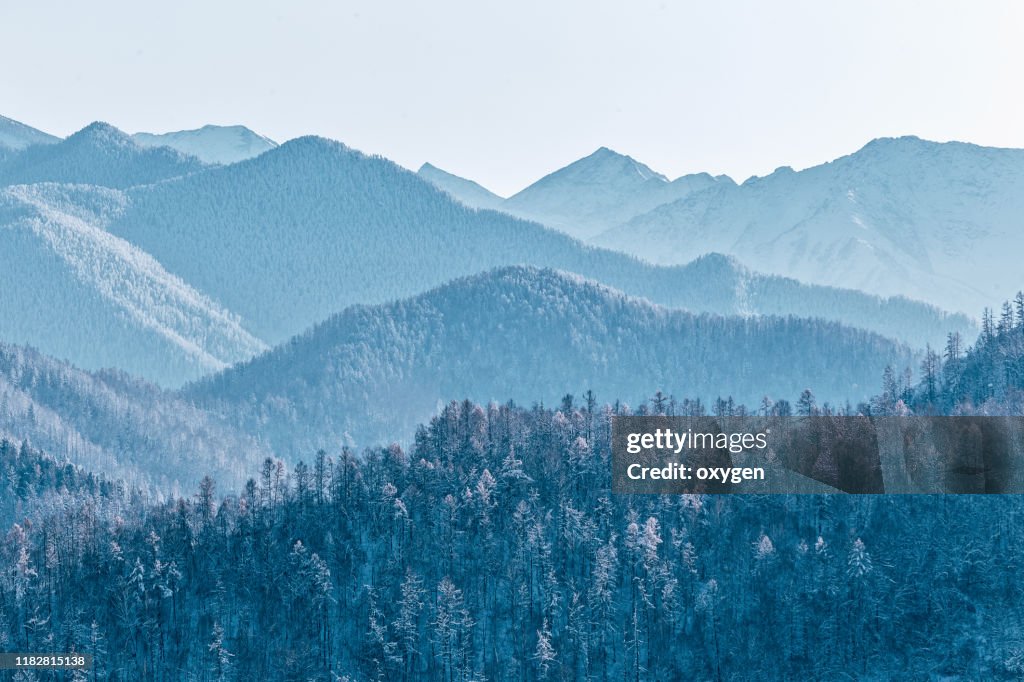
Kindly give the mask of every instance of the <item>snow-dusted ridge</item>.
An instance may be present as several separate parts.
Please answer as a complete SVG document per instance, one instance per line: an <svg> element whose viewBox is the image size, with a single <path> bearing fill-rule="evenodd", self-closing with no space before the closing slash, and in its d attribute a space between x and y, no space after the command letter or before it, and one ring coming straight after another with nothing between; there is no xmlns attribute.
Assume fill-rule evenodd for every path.
<svg viewBox="0 0 1024 682"><path fill-rule="evenodd" d="M12 186L0 191L0 210L14 219L0 221L0 238L11 243L0 261L12 260L4 268L15 280L3 295L3 307L11 313L1 322L4 340L26 343L90 369L114 365L166 384L175 384L253 356L267 347L245 329L238 317L163 268L152 256L105 230L105 222L121 213L128 199L119 191L92 187L45 185ZM100 347L85 343L72 334L45 334L46 317L64 318L49 321L61 330L75 323L95 334ZM44 275L45 282L32 295L25 291L33 278ZM34 299L49 305L32 305Z"/></svg>
<svg viewBox="0 0 1024 682"><path fill-rule="evenodd" d="M880 295L903 295L974 315L985 306L995 305L1021 287L1019 257L1024 241L1024 150L983 147L961 142L937 143L910 136L874 140L853 154L801 171L783 167L767 176L750 178L741 185L717 185L659 206L597 236L591 243L623 251L662 265L684 263L709 250L735 255L756 270L790 276L806 282L854 288Z"/></svg>

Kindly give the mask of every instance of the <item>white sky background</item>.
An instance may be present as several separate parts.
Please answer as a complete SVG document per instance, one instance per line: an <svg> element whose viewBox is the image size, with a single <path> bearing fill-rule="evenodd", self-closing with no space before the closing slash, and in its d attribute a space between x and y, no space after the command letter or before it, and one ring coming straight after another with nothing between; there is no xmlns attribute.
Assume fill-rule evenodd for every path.
<svg viewBox="0 0 1024 682"><path fill-rule="evenodd" d="M855 150L874 137L907 134L938 140L956 139L989 145L1024 147L1024 2L773 1L629 2L533 0L334 1L240 2L183 0L159 5L131 0L0 0L0 114L64 136L94 120L105 120L129 132L178 130L210 123L242 123L279 141L317 133L415 169L426 160L506 195L603 145L631 155L670 177L697 171L729 174L740 180L787 164L801 169Z"/></svg>

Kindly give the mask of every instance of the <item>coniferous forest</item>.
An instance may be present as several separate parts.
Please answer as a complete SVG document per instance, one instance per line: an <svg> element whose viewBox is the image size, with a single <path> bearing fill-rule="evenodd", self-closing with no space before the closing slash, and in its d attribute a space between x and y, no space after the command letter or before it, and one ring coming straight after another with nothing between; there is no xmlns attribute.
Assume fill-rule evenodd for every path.
<svg viewBox="0 0 1024 682"><path fill-rule="evenodd" d="M452 402L416 432L411 445L316 454L291 466L269 457L239 492L222 493L210 477L188 495L163 499L59 462L27 445L0 444L4 538L0 582L0 650L91 652L96 667L62 679L131 680L320 680L777 679L900 678L1018 679L1024 672L1024 594L1017 570L1024 558L1024 503L1019 496L627 496L610 494L610 417L615 414L829 413L807 390L792 403L767 399L752 409L722 398L709 405L655 393L644 405L602 404L589 392L552 408ZM875 400L838 411L850 413L1018 413L1023 393L1024 318L1009 305L999 321L986 311L978 344L924 355L916 381L888 368Z"/></svg>
<svg viewBox="0 0 1024 682"><path fill-rule="evenodd" d="M943 420L943 427L882 433L889 417L1024 416L1024 295L972 316L1020 287L1024 150L915 138L877 139L831 162L737 180L702 169L672 178L604 146L505 197L428 163L418 172L303 129L280 144L241 125L217 125L152 135L98 122L60 137L0 116L0 682L412 681L1001 680L1024 679L1024 498L1016 495L841 495L846 492L1022 489L1024 470L1004 456L1024 453L1024 429L982 430L979 420ZM820 417L825 429L793 430L764 451L735 453L736 464L755 463L826 495L622 495L612 462L612 425L619 416L746 418ZM9 669L12 654L91 655L91 665L79 670ZM707 483L716 492L778 491L779 476L760 487ZM426 144L425 123L404 117L379 140L410 129ZM0 62L24 64L2 52L19 33L0 20ZM348 111L381 100L342 86ZM506 163L469 137L492 169ZM866 432L874 449L841 448ZM403 106L437 100L405 90ZM665 62L642 49L644 73ZM265 15L246 8L231 23ZM153 78L121 78L141 90ZM658 150L675 155L660 130ZM139 63L164 52L156 42ZM559 144L578 126L559 127ZM832 428L852 416L856 429Z"/></svg>
<svg viewBox="0 0 1024 682"><path fill-rule="evenodd" d="M0 664L0 682L1002 682L1024 678L1024 290L1024 109L1011 64L1024 64L1024 9L1010 0L926 11L893 3L497 2L181 2L157 9L96 0L85 3L0 2Z"/></svg>

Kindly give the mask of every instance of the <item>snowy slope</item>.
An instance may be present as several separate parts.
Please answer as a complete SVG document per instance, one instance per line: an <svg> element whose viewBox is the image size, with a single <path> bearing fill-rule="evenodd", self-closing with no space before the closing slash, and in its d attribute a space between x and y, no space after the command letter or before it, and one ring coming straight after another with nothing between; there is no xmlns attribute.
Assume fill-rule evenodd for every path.
<svg viewBox="0 0 1024 682"><path fill-rule="evenodd" d="M14 120L0 116L0 148L5 148L9 150L20 150L32 145L59 143L60 139Z"/></svg>
<svg viewBox="0 0 1024 682"><path fill-rule="evenodd" d="M121 188L150 183L203 170L208 167L195 158L165 147L147 149L134 142L129 136L109 124L96 122L58 143L32 146L0 162L0 186L44 182L79 183L115 188Z"/></svg>
<svg viewBox="0 0 1024 682"><path fill-rule="evenodd" d="M156 260L103 228L110 219L124 211L125 195L112 190L77 186L38 185L10 187L0 191L0 268L5 284L0 290L0 340L37 347L49 355L65 358L86 369L116 367L167 385L175 385L250 357L264 349L264 344L243 328L239 319L180 279L166 272Z"/></svg>
<svg viewBox="0 0 1024 682"><path fill-rule="evenodd" d="M278 146L276 142L258 134L243 126L224 126L206 125L199 129L157 134L141 132L133 135L132 139L144 147L157 147L166 146L210 164L229 164L254 157Z"/></svg>
<svg viewBox="0 0 1024 682"><path fill-rule="evenodd" d="M474 181L468 180L442 170L429 163L424 163L417 172L419 176L462 203L472 208L493 209L501 209L503 198L491 192Z"/></svg>
<svg viewBox="0 0 1024 682"><path fill-rule="evenodd" d="M782 274L809 282L854 288L882 295L904 295L972 314L1003 299L1024 285L1020 255L1024 250L1024 150L987 148L963 143L941 144L910 137L876 140L852 155L798 173L785 167L766 177L752 179L739 186L719 185L655 209L599 236L593 242L663 264L682 263L710 250L731 254L758 270Z"/></svg>
<svg viewBox="0 0 1024 682"><path fill-rule="evenodd" d="M671 182L665 177L632 158L603 147L592 154L548 175L511 197L502 204L501 210L563 231L577 238L586 240L609 228L620 224L661 204L682 198L693 192L722 183L733 184L728 178L714 178L707 174L688 175Z"/></svg>

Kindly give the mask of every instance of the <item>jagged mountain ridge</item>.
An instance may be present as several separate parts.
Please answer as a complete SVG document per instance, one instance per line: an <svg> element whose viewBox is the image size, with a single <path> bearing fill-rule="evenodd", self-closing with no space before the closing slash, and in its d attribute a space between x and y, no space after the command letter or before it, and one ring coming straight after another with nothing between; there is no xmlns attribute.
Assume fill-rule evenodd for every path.
<svg viewBox="0 0 1024 682"><path fill-rule="evenodd" d="M538 222L582 240L587 240L657 206L682 198L692 193L721 183L734 184L727 176L713 177L706 173L686 175L672 181L629 156L620 154L606 147L602 147L593 153L549 174L507 199L503 200L471 180L456 176L426 164L419 174L469 207L497 209L524 219Z"/></svg>
<svg viewBox="0 0 1024 682"><path fill-rule="evenodd" d="M851 155L798 172L784 167L766 177L751 179L739 186L721 184L656 208L598 236L592 243L630 253L658 264L684 263L709 250L730 254L758 270L790 276L802 281L855 288L882 295L900 294L971 314L995 303L1022 286L1018 256L1024 241L1024 150L990 148L958 142L936 143L913 137L877 139Z"/></svg>
<svg viewBox="0 0 1024 682"><path fill-rule="evenodd" d="M451 283L411 299L378 306L354 306L258 358L186 387L182 395L217 413L239 415L238 427L292 455L346 442L367 445L399 438L438 409L438 401L466 397L479 401L554 402L566 393L593 389L600 397L640 400L656 388L706 400L728 394L754 405L763 395L794 398L809 386L823 399L855 401L869 397L885 365L904 366L914 359L907 347L871 333L830 322L772 317L745 318L698 315L659 307L572 274L526 267L508 267Z"/></svg>

